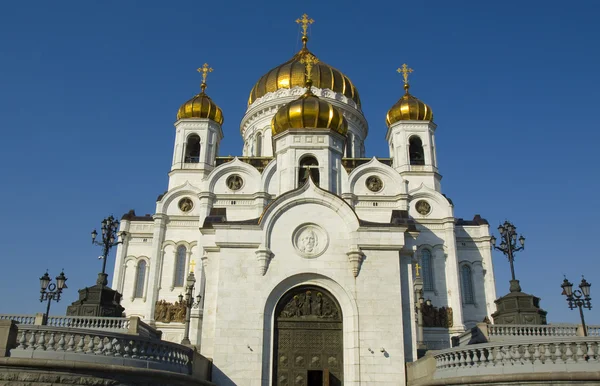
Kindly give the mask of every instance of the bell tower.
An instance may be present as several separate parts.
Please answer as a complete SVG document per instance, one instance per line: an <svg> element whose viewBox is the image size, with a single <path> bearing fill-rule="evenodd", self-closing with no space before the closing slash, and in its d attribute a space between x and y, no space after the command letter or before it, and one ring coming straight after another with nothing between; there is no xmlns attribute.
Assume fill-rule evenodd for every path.
<svg viewBox="0 0 600 386"><path fill-rule="evenodd" d="M431 108L426 104L409 93L410 86L408 80L409 74L414 71L405 64L397 70L403 77L405 94L390 109L387 114L386 121L388 128L386 137L390 150L390 156L393 160L393 166L409 183L409 190L423 184L437 191L441 190L440 184L441 176L438 171L435 144L435 131L437 126L433 122L433 114Z"/></svg>
<svg viewBox="0 0 600 386"><path fill-rule="evenodd" d="M206 81L207 75L214 70L206 63L196 71L202 74L201 92L183 104L179 109L175 123L176 133L171 171L169 175L169 188L183 184L186 180L201 179L207 175L215 166L215 159L217 155L219 144L223 137L222 126L224 118L221 110L205 92L207 86Z"/></svg>

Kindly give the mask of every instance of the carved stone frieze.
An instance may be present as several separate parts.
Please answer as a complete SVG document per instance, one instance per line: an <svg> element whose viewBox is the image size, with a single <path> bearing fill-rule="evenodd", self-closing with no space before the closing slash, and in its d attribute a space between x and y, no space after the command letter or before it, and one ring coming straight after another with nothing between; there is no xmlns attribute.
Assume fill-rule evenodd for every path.
<svg viewBox="0 0 600 386"><path fill-rule="evenodd" d="M441 307L429 306L426 304L421 305L421 310L423 317L423 327L436 327L449 328L453 327L453 311L451 307Z"/></svg>
<svg viewBox="0 0 600 386"><path fill-rule="evenodd" d="M154 318L156 322L161 322L165 323L176 322L182 323L185 322L186 312L186 307L184 303L180 302L170 303L163 299L156 302L155 313Z"/></svg>
<svg viewBox="0 0 600 386"><path fill-rule="evenodd" d="M340 320L341 316L337 306L331 298L316 290L307 290L296 294L291 298L289 300L281 310L278 316L279 318L310 319L319 318L333 320Z"/></svg>

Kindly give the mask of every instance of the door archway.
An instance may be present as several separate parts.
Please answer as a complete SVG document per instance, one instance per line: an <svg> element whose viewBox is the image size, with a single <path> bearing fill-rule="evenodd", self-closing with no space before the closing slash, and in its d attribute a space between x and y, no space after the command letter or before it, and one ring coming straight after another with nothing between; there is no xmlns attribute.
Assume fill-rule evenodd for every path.
<svg viewBox="0 0 600 386"><path fill-rule="evenodd" d="M275 310L274 359L274 386L341 386L343 381L343 328L341 308L335 298L327 291L322 288L314 286L301 286L288 291L279 301Z"/></svg>

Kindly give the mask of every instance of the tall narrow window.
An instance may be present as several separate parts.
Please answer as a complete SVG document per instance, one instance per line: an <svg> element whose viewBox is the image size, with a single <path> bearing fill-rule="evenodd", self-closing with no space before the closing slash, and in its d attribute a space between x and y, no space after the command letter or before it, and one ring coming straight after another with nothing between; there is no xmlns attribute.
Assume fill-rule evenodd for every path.
<svg viewBox="0 0 600 386"><path fill-rule="evenodd" d="M425 160L423 147L421 139L417 136L412 136L409 140L409 149L410 165L425 165Z"/></svg>
<svg viewBox="0 0 600 386"><path fill-rule="evenodd" d="M200 163L200 139L198 135L193 134L188 137L186 145L185 154L185 163Z"/></svg>
<svg viewBox="0 0 600 386"><path fill-rule="evenodd" d="M353 146L352 137L353 137L351 133L348 133L346 137L346 157L348 158L352 158L353 156Z"/></svg>
<svg viewBox="0 0 600 386"><path fill-rule="evenodd" d="M463 302L466 304L475 304L473 288L472 272L471 268L467 265L463 265L461 268L461 277L463 297Z"/></svg>
<svg viewBox="0 0 600 386"><path fill-rule="evenodd" d="M146 261L142 260L137 264L136 277L134 296L136 298L142 298L144 294L145 283L146 269Z"/></svg>
<svg viewBox="0 0 600 386"><path fill-rule="evenodd" d="M429 291L434 291L433 278L433 271L432 256L430 251L424 248L421 253L421 261L423 282L423 286L424 290Z"/></svg>
<svg viewBox="0 0 600 386"><path fill-rule="evenodd" d="M187 250L185 246L179 246L177 249L176 255L175 268L174 287L184 287L185 277L186 255Z"/></svg>
<svg viewBox="0 0 600 386"><path fill-rule="evenodd" d="M320 177L319 173L318 162L314 156L308 156L301 159L299 167L298 186L299 187L303 186L307 181L310 176L314 183L318 186L320 181Z"/></svg>
<svg viewBox="0 0 600 386"><path fill-rule="evenodd" d="M261 156L262 154L262 135L260 132L256 134L255 143L255 156Z"/></svg>

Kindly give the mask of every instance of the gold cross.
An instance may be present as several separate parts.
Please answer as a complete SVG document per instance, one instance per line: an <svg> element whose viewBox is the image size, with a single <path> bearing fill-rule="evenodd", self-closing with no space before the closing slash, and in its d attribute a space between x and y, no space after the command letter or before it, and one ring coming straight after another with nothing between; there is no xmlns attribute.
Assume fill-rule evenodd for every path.
<svg viewBox="0 0 600 386"><path fill-rule="evenodd" d="M413 72L413 70L412 68L408 68L407 64L403 64L402 67L397 69L397 72L402 74L404 79L404 84L408 84L408 75Z"/></svg>
<svg viewBox="0 0 600 386"><path fill-rule="evenodd" d="M296 20L296 23L301 24L302 24L303 33L303 37L307 37L307 30L309 25L315 22L314 21L314 20L310 18L309 18L307 14L303 14L302 16L303 17Z"/></svg>
<svg viewBox="0 0 600 386"><path fill-rule="evenodd" d="M415 269L416 277L420 277L420 269L422 269L422 267L417 263L416 262Z"/></svg>
<svg viewBox="0 0 600 386"><path fill-rule="evenodd" d="M200 73L202 73L202 82L201 87L203 93L206 87L206 81L207 75L208 73L213 71L213 68L209 67L208 63L204 63L204 65L196 70Z"/></svg>
<svg viewBox="0 0 600 386"><path fill-rule="evenodd" d="M308 83L312 83L312 70L313 66L319 63L319 62L318 58L314 55L310 53L306 53L301 59L300 62L305 65L306 71L306 82Z"/></svg>
<svg viewBox="0 0 600 386"><path fill-rule="evenodd" d="M196 264L194 260L191 260L190 265L190 272L194 272L195 270L195 268Z"/></svg>

